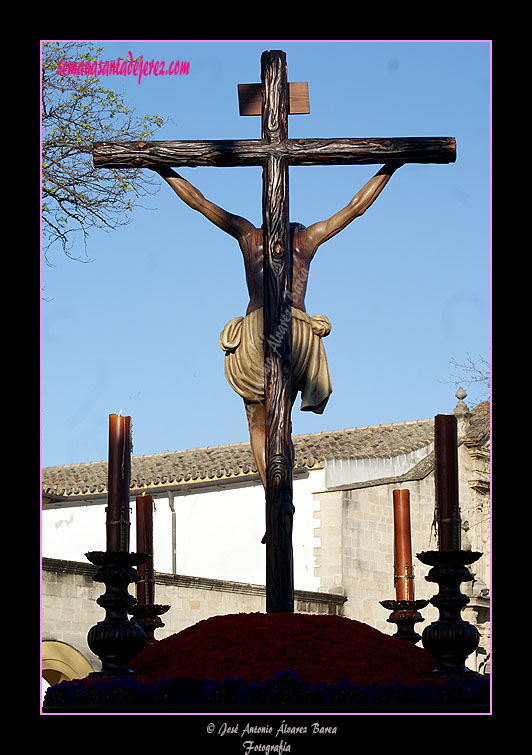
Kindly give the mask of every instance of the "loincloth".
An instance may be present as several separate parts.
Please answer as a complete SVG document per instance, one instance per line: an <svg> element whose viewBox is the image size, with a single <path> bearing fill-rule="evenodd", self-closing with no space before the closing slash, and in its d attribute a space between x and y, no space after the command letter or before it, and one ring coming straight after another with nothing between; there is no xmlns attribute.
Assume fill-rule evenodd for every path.
<svg viewBox="0 0 532 755"><path fill-rule="evenodd" d="M325 350L321 339L330 333L331 325L327 317L320 315L311 316L292 306L292 350L291 354L292 388L302 393L301 410L322 413L332 392L332 385ZM263 309L259 308L246 316L234 318L225 327L220 336L220 347L226 352L225 361L225 376L232 388L246 401L257 403L264 403L264 326Z"/></svg>

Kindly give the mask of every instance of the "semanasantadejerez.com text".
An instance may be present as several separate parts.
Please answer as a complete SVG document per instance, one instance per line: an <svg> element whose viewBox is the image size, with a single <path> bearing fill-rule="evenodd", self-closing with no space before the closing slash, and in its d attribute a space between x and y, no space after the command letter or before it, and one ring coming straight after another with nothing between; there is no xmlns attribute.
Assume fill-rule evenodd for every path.
<svg viewBox="0 0 532 755"><path fill-rule="evenodd" d="M114 75L132 75L138 78L139 85L142 76L183 75L189 75L190 61L173 61L166 65L165 61L144 61L142 55L134 60L131 51L128 51L129 59L122 59L103 61L59 61L57 73L64 76L69 75L109 76Z"/></svg>

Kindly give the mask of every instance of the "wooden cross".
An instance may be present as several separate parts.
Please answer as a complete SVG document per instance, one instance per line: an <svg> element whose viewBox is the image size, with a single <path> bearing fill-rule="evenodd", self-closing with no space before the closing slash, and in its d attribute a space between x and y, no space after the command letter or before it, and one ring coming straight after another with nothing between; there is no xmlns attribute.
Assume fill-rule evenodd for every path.
<svg viewBox="0 0 532 755"><path fill-rule="evenodd" d="M293 456L291 436L291 297L293 260L289 224L288 169L290 165L342 165L384 163L395 160L412 163L451 163L457 158L454 138L288 139L288 114L295 112L309 112L304 104L302 109L296 104L306 85L287 83L286 54L281 51L265 51L261 57L261 106L248 104L258 92L258 85L240 85L241 114L261 114L262 131L260 140L172 141L156 142L94 142L94 166L102 168L115 168L199 166L262 166L263 170L264 302L265 352L265 401L267 417L266 452L266 612L294 612L294 595L292 549L293 493L292 486ZM276 349L270 345L273 336Z"/></svg>

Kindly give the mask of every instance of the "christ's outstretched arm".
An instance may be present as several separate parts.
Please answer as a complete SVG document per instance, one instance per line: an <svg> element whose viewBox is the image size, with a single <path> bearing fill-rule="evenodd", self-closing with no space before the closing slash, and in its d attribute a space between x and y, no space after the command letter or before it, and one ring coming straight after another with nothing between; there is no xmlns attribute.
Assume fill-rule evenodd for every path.
<svg viewBox="0 0 532 755"><path fill-rule="evenodd" d="M304 233L306 242L313 256L319 246L341 231L356 218L360 216L372 205L386 185L395 171L405 163L399 162L385 164L352 199L347 206L327 220L316 223L308 227Z"/></svg>
<svg viewBox="0 0 532 755"><path fill-rule="evenodd" d="M254 230L254 226L244 218L230 213L206 199L201 192L171 168L153 168L170 186L187 205L203 214L209 220L221 229L241 242L250 231Z"/></svg>

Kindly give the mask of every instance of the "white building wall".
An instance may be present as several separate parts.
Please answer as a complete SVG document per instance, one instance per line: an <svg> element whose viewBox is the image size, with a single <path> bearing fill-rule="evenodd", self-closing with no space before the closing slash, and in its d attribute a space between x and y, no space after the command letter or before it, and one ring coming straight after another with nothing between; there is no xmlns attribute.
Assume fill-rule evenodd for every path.
<svg viewBox="0 0 532 755"><path fill-rule="evenodd" d="M427 446L409 453L392 457L376 458L334 459L326 460L324 464L325 472L325 484L324 489L359 482L399 476L406 473L433 450L433 443Z"/></svg>
<svg viewBox="0 0 532 755"><path fill-rule="evenodd" d="M176 555L176 573L189 576L202 577L265 585L265 547L261 542L265 529L265 507L263 487L258 483L240 488L228 488L195 494L174 496ZM42 556L81 562L86 562L85 552L106 549L105 515L106 499L90 504L66 503L56 507L44 506L42 516ZM308 477L294 481L294 497L295 513L293 522L294 588L302 590L318 590L320 579L314 576L315 555L313 491L322 489L324 482L324 470L316 470L309 473ZM154 565L157 572L172 573L172 513L168 498L155 498L154 525ZM135 506L133 498L131 509L130 549L134 551L136 540Z"/></svg>
<svg viewBox="0 0 532 755"><path fill-rule="evenodd" d="M84 554L89 551L104 551L106 547L105 512L106 501L90 505L72 504L66 503L58 508L47 505L43 507L41 522L41 554L46 557L85 562Z"/></svg>

